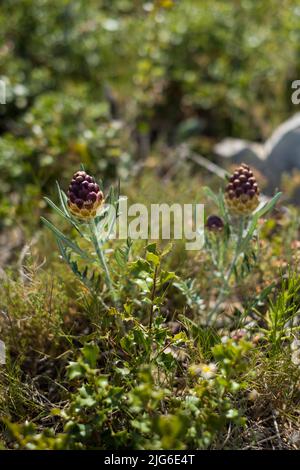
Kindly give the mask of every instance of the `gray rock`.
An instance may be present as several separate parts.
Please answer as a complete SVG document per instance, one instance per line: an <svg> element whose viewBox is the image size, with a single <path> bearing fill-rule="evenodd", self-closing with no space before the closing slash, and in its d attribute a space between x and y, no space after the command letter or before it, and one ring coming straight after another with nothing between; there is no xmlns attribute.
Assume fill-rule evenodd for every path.
<svg viewBox="0 0 300 470"><path fill-rule="evenodd" d="M226 158L232 163L237 164L244 162L256 168L266 177L268 184L266 191L270 193L279 187L283 173L291 173L293 169L300 169L300 113L297 113L278 127L264 144L238 139L228 138L223 140L214 147L214 151L219 157Z"/></svg>

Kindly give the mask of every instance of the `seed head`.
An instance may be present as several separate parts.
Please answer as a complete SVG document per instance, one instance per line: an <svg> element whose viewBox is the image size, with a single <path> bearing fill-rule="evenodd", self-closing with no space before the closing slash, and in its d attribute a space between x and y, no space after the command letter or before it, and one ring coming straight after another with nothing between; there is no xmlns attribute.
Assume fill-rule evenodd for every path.
<svg viewBox="0 0 300 470"><path fill-rule="evenodd" d="M214 232L215 233L223 231L224 225L223 219L216 215L210 215L207 219L206 223L206 227L210 232Z"/></svg>
<svg viewBox="0 0 300 470"><path fill-rule="evenodd" d="M67 201L70 212L76 217L82 219L90 219L95 217L98 208L102 205L104 198L102 191L100 191L99 187L94 178L83 171L79 171L74 174L69 187L68 193L68 201Z"/></svg>
<svg viewBox="0 0 300 470"><path fill-rule="evenodd" d="M236 169L230 179L225 191L225 201L230 211L233 213L241 215L249 215L255 210L259 203L259 196L260 192L255 178L249 166L245 164L241 164L241 166Z"/></svg>

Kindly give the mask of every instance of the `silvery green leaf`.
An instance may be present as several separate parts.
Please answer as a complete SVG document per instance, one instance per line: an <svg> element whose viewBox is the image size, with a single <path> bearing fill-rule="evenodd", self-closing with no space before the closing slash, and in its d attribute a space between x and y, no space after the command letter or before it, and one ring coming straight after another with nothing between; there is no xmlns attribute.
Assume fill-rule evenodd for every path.
<svg viewBox="0 0 300 470"><path fill-rule="evenodd" d="M253 214L253 217L251 222L246 236L243 240L242 245L242 249L246 249L245 248L251 239L257 226L258 221L262 216L271 211L281 196L282 193L277 193L269 202L264 205Z"/></svg>
<svg viewBox="0 0 300 470"><path fill-rule="evenodd" d="M86 287L92 291L97 292L100 281L100 275L95 275L94 270L89 277L88 275L88 266L85 266L83 273L79 269L77 262L71 259L71 254L69 254L64 246L62 241L56 236L57 243L62 257L69 266L72 271L75 275Z"/></svg>
<svg viewBox="0 0 300 470"><path fill-rule="evenodd" d="M91 261L91 259L77 244L73 242L67 237L49 221L43 217L41 217L41 219L46 226L54 233L54 235L64 242L70 248L76 253L84 259Z"/></svg>
<svg viewBox="0 0 300 470"><path fill-rule="evenodd" d="M69 221L70 221L70 217L69 217L52 201L47 197L44 197L44 199L48 204L49 205L62 217Z"/></svg>
<svg viewBox="0 0 300 470"><path fill-rule="evenodd" d="M219 202L218 198L214 192L208 187L204 187L203 190L204 194L211 200L215 203L218 208L219 206Z"/></svg>
<svg viewBox="0 0 300 470"><path fill-rule="evenodd" d="M60 200L61 204L62 207L64 212L67 217L71 217L70 216L67 205L67 198L65 194L61 189L58 182L56 180L56 183Z"/></svg>
<svg viewBox="0 0 300 470"><path fill-rule="evenodd" d="M225 223L225 224L229 224L228 212L227 211L225 207L224 200L224 196L222 190L220 190L218 196L218 205L220 212L222 218L223 216Z"/></svg>
<svg viewBox="0 0 300 470"><path fill-rule="evenodd" d="M59 215L66 220L77 230L79 234L83 237L83 235L77 225L71 217L65 214L65 212L60 209L56 204L47 197L44 197L44 199L56 212Z"/></svg>
<svg viewBox="0 0 300 470"><path fill-rule="evenodd" d="M254 216L258 218L257 219L261 218L261 217L272 210L283 193L279 192L273 198L254 213Z"/></svg>
<svg viewBox="0 0 300 470"><path fill-rule="evenodd" d="M97 240L102 244L109 240L115 226L118 213L118 206L116 206L116 200L115 203L105 207L100 220L96 220L97 232Z"/></svg>

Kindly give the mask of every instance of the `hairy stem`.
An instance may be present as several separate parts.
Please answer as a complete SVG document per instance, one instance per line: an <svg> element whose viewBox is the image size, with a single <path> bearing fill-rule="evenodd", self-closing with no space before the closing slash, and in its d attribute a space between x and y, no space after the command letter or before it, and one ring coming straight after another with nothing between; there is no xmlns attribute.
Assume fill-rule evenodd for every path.
<svg viewBox="0 0 300 470"><path fill-rule="evenodd" d="M105 256L98 240L97 233L97 227L94 219L92 219L89 223L92 241L99 261L101 266L103 269L105 274L105 278L107 286L112 295L113 299L115 299L115 294L110 275L108 267L106 261Z"/></svg>
<svg viewBox="0 0 300 470"><path fill-rule="evenodd" d="M158 269L156 265L155 268L153 279L153 284L151 294L151 303L150 316L149 325L149 329L151 332L153 322L154 310L154 301L156 289L157 271Z"/></svg>
<svg viewBox="0 0 300 470"><path fill-rule="evenodd" d="M241 247L243 239L244 223L244 219L242 216L239 222L238 236L234 254L231 262L227 271L224 276L223 280L223 284L221 288L217 299L214 307L210 313L208 317L208 323L212 324L215 322L217 313L219 308L223 301L226 293L228 289L230 280L236 264L239 257L241 253Z"/></svg>

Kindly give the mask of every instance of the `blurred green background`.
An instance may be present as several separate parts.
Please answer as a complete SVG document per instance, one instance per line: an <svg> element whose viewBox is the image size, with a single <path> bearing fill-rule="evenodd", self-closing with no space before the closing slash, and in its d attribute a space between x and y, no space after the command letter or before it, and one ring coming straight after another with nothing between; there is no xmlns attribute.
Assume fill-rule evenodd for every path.
<svg viewBox="0 0 300 470"><path fill-rule="evenodd" d="M300 77L299 51L300 45L300 3L296 0L235 0L177 0L144 1L140 0L5 0L0 3L0 78L6 82L7 105L0 105L0 230L18 221L34 230L44 209L43 195L51 193L56 179L67 180L81 162L106 181L128 179L137 163L155 153L163 164L164 148L171 148L192 138L193 148L211 158L213 144L223 137L230 136L263 141L278 124L296 110L291 101L291 82Z"/></svg>

